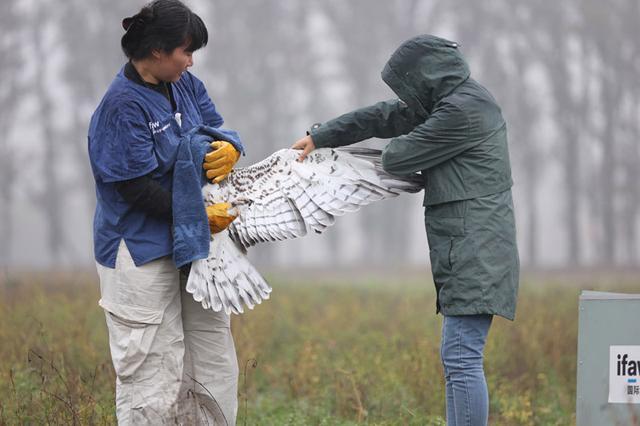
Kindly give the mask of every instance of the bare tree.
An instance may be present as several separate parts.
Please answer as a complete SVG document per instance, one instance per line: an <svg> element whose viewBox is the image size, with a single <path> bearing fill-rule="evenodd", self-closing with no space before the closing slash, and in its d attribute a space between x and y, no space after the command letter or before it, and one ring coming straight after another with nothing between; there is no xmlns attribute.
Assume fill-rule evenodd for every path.
<svg viewBox="0 0 640 426"><path fill-rule="evenodd" d="M62 209L67 195L60 184L59 173L61 169L60 154L59 134L55 126L56 114L56 109L51 91L46 78L51 72L50 60L53 53L52 37L46 31L56 26L56 20L60 17L56 14L51 2L42 2L32 16L33 21L30 26L32 36L35 49L35 73L37 77L32 88L34 93L38 100L39 109L38 114L41 127L40 137L42 160L45 165L42 191L32 195L33 204L38 207L43 216L47 233L46 243L53 261L57 263L62 259L66 246L66 236L64 230L64 213Z"/></svg>
<svg viewBox="0 0 640 426"><path fill-rule="evenodd" d="M17 169L16 152L10 145L9 135L16 108L15 102L22 88L17 80L21 64L18 60L16 53L19 49L19 38L22 33L19 23L19 15L16 9L17 1L11 1L4 7L4 11L0 16L0 26L3 30L3 39L0 45L0 133L0 180L2 184L0 191L0 266L8 266L10 262L11 247L13 242L12 225L12 210Z"/></svg>

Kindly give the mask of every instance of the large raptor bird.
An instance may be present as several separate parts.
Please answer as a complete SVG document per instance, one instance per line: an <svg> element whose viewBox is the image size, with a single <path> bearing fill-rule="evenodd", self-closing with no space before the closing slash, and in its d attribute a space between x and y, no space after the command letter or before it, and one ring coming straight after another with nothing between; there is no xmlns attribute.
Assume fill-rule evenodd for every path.
<svg viewBox="0 0 640 426"><path fill-rule="evenodd" d="M284 149L251 166L234 170L220 184L208 184L203 187L205 205L229 201L238 216L226 231L211 236L209 257L192 262L186 289L204 308L238 314L243 312L243 304L251 309L268 297L272 289L245 256L247 248L258 243L297 238L306 235L308 229L320 233L335 223L335 217L353 211L372 202L396 196L402 192L417 192L423 188L423 178L418 174L407 177L393 176L382 170L380 150L355 147L337 148L323 148L312 151L303 162L296 161L301 151Z"/></svg>

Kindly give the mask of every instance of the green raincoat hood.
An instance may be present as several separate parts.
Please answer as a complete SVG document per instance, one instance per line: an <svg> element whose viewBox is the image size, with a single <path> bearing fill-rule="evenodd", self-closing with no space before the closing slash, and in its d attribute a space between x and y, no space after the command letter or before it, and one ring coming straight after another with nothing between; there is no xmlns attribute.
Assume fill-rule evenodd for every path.
<svg viewBox="0 0 640 426"><path fill-rule="evenodd" d="M382 79L396 94L403 101L420 115L425 116L430 114L435 104L469 78L470 72L467 63L457 48L457 43L430 35L420 35L405 41L392 55L382 71Z"/></svg>

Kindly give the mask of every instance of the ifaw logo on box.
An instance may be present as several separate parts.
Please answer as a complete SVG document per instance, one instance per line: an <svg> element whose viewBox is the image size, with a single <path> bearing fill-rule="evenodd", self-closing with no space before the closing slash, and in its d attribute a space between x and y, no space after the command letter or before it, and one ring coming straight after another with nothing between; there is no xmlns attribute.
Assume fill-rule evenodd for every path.
<svg viewBox="0 0 640 426"><path fill-rule="evenodd" d="M640 346L610 346L609 391L608 403L627 403L640 404Z"/></svg>

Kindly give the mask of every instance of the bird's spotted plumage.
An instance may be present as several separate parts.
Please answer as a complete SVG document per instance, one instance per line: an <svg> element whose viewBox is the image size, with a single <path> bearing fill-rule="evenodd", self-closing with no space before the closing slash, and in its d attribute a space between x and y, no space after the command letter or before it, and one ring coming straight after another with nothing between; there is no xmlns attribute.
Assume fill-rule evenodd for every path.
<svg viewBox="0 0 640 426"><path fill-rule="evenodd" d="M324 148L312 151L303 162L296 161L301 151L284 149L251 166L234 170L221 184L209 184L202 189L206 205L229 201L238 216L226 232L212 235L209 258L193 262L186 288L204 308L235 313L243 313L243 304L250 308L268 298L271 288L250 263L244 254L249 247L261 242L285 240L305 236L309 228L319 234L335 223L335 217L358 210L361 206L397 195L402 192L416 192L422 189L422 179L418 174L405 178L390 175L382 169L379 150L349 147L336 149Z"/></svg>

